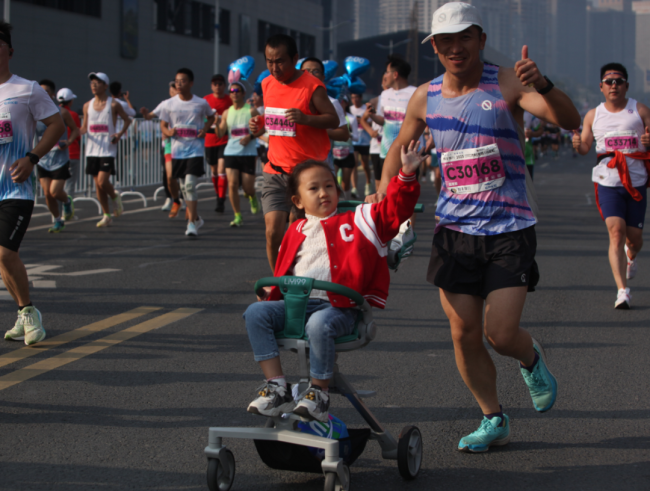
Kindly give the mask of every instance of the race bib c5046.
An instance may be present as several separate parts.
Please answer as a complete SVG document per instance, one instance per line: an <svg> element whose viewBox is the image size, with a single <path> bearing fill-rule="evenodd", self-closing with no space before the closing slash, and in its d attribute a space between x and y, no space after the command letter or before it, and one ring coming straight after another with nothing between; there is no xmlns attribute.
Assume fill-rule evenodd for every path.
<svg viewBox="0 0 650 491"><path fill-rule="evenodd" d="M632 153L638 151L639 143L639 138L636 131L613 131L605 134L604 141L605 147L607 152L619 151L623 153Z"/></svg>
<svg viewBox="0 0 650 491"><path fill-rule="evenodd" d="M443 153L441 159L442 168L445 176L445 183L448 190L455 194L471 194L494 189L502 186L505 180L505 169L496 143L478 148L452 151Z"/></svg>
<svg viewBox="0 0 650 491"><path fill-rule="evenodd" d="M296 124L289 121L286 115L286 109L266 107L264 116L266 132L271 136L296 137Z"/></svg>

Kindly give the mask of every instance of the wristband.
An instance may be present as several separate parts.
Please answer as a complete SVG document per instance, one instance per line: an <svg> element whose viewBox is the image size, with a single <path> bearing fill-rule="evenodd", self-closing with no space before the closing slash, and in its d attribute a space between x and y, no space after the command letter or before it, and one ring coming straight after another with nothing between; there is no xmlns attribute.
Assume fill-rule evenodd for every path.
<svg viewBox="0 0 650 491"><path fill-rule="evenodd" d="M537 90L537 92L541 95L545 95L549 93L554 87L554 85L548 77L544 76L544 79L547 81L548 85L544 88L540 90Z"/></svg>
<svg viewBox="0 0 650 491"><path fill-rule="evenodd" d="M40 159L36 154L28 152L25 157L29 157L31 163L34 165L39 164L37 163L41 160Z"/></svg>

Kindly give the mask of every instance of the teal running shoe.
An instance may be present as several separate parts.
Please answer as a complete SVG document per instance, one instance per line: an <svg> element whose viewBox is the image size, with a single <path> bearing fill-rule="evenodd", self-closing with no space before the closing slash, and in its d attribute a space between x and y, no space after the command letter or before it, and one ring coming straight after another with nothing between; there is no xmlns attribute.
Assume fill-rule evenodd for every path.
<svg viewBox="0 0 650 491"><path fill-rule="evenodd" d="M68 197L68 203L64 203L63 206L63 212L64 210L63 219L66 221L70 221L74 216L74 203L72 198L69 194Z"/></svg>
<svg viewBox="0 0 650 491"><path fill-rule="evenodd" d="M58 233L64 230L65 226L64 222L58 219L54 222L53 226L48 229L49 234L50 233Z"/></svg>
<svg viewBox="0 0 650 491"><path fill-rule="evenodd" d="M498 426L501 422L501 418L497 417L490 419L484 417L478 429L469 435L461 438L458 447L458 451L469 453L478 453L487 452L491 446L499 446L506 445L510 440L510 434L509 417L504 414L505 424L502 426Z"/></svg>
<svg viewBox="0 0 650 491"><path fill-rule="evenodd" d="M529 389L530 393L535 409L539 412L544 412L550 410L553 406L556 400L557 392L557 383L556 379L548 369L544 350L539 342L533 339L533 347L539 357L538 361L531 373L522 366L521 372L525 382Z"/></svg>

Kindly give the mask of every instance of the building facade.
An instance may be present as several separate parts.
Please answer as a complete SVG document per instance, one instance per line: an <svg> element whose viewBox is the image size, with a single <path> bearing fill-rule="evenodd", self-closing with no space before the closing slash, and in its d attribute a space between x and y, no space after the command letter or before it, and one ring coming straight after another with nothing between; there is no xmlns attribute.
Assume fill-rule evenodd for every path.
<svg viewBox="0 0 650 491"><path fill-rule="evenodd" d="M75 109L92 97L87 76L89 72L98 71L105 72L111 80L119 80L137 107L145 106L151 109L168 96L168 82L174 79L175 71L182 66L192 69L195 75L194 92L201 96L210 92L210 78L214 72L215 2L206 0L85 0L81 2L29 0L11 0L12 39L15 51L10 65L12 72L29 79L51 78L59 88L68 86L78 97ZM221 0L219 20L219 71L225 75L229 64L244 55L254 56L256 63L253 79L266 68L263 53L265 40L269 35L282 32L292 35L298 42L301 56L312 56L322 53L323 31L313 28L323 23L323 8L320 0Z"/></svg>

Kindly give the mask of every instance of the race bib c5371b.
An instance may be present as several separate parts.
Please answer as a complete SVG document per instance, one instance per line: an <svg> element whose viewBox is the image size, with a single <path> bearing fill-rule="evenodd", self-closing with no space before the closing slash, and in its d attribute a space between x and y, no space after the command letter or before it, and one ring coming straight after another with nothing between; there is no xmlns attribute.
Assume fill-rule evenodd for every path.
<svg viewBox="0 0 650 491"><path fill-rule="evenodd" d="M446 186L449 191L455 194L471 194L494 189L502 186L505 180L505 169L496 143L478 148L452 151L443 153L441 159L442 168L444 173Z"/></svg>

